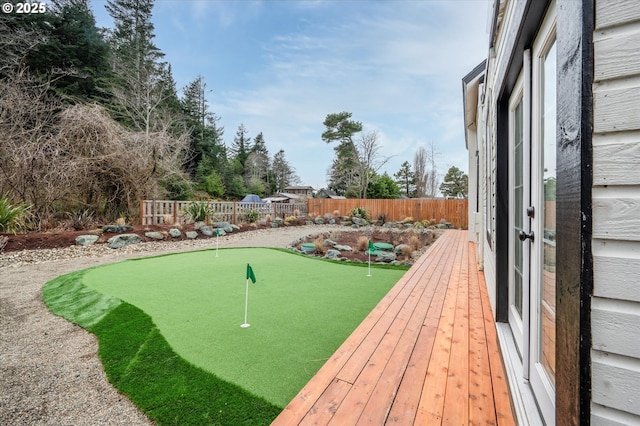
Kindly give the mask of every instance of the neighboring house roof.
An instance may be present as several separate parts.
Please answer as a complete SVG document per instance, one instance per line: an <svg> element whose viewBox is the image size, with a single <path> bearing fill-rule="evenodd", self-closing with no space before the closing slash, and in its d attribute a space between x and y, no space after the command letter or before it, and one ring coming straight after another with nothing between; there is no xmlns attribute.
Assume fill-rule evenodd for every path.
<svg viewBox="0 0 640 426"><path fill-rule="evenodd" d="M284 192L280 192L273 195L276 197L285 197L289 199L299 199L303 198L300 194L296 194Z"/></svg>
<svg viewBox="0 0 640 426"><path fill-rule="evenodd" d="M284 188L286 190L284 191L291 190L308 190L313 191L314 188L310 186L288 186Z"/></svg>

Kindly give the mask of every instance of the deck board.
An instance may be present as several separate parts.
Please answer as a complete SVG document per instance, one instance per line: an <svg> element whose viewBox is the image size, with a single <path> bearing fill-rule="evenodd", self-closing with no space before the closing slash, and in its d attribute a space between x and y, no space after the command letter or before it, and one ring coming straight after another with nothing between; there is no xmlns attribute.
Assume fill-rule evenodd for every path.
<svg viewBox="0 0 640 426"><path fill-rule="evenodd" d="M378 425L469 424L508 425L515 424L505 375L483 275L475 265L475 246L466 241L466 232L450 230L445 232L397 283L274 421L272 425Z"/></svg>

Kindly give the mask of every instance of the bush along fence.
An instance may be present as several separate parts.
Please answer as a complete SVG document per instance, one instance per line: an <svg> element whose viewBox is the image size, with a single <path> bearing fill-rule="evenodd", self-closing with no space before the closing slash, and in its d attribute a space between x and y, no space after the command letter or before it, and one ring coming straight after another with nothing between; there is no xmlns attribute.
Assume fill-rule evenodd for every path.
<svg viewBox="0 0 640 426"><path fill-rule="evenodd" d="M206 211L209 221L225 221L234 224L264 220L267 216L284 218L292 216L314 218L320 216L331 215L344 216L357 207L365 208L372 221L403 221L408 218L418 221L426 220L438 222L444 220L459 228L467 228L467 199L361 199L320 199L310 198L302 203L251 203L206 201L197 203L206 203ZM140 202L140 221L142 225L157 224L171 224L192 222L192 217L186 214L189 209L190 201L144 200Z"/></svg>
<svg viewBox="0 0 640 426"><path fill-rule="evenodd" d="M204 221L213 222L223 221L235 224L260 221L266 219L268 215L273 218L294 216L303 217L307 215L307 203L263 203L200 201L141 200L140 205L140 221L141 225L160 224L173 224L194 222L193 215L189 214L195 207L199 207L194 210L202 210L204 215Z"/></svg>

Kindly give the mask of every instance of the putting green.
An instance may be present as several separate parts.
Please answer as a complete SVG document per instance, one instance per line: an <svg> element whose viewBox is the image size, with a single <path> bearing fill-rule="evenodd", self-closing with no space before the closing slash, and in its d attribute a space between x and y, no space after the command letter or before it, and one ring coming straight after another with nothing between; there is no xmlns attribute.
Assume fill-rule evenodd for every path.
<svg viewBox="0 0 640 426"><path fill-rule="evenodd" d="M397 269L373 269L371 278L367 276L367 268L341 263L333 263L273 249L221 249L218 256L211 250L132 260L91 269L82 275L82 283L87 287L135 306L147 313L176 353L191 363L280 407L284 407L296 394L405 272ZM255 285L249 281L248 328L239 327L244 321L246 263L251 264L257 279Z"/></svg>

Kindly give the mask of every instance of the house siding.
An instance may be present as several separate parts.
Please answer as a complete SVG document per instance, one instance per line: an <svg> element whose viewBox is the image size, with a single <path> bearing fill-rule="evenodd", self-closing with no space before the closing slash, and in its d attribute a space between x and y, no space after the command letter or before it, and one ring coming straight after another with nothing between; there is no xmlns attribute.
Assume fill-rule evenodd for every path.
<svg viewBox="0 0 640 426"><path fill-rule="evenodd" d="M594 55L594 79L593 90L594 112L593 153L593 233L594 285L591 305L592 351L592 397L591 420L593 424L604 425L640 424L640 265L640 156L640 47L640 8L637 3L625 0L596 0L595 7Z"/></svg>

